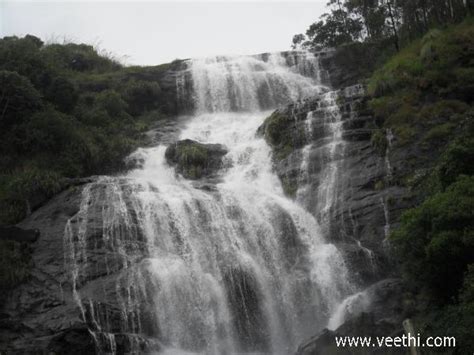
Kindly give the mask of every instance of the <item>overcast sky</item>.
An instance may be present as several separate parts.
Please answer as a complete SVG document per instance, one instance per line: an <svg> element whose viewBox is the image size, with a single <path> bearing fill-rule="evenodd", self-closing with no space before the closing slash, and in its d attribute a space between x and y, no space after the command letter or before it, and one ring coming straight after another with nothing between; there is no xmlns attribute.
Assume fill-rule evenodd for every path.
<svg viewBox="0 0 474 355"><path fill-rule="evenodd" d="M35 1L10 1L0 0L0 36L33 34L47 41L61 41L65 38L70 41L94 44L120 58L125 58L125 63L130 64L152 65L171 61L178 58L201 57L220 54L253 54L270 51L288 50L293 35L302 32L324 12L324 5L327 0L299 2L298 1L278 2L269 0L257 2L244 0L203 2L199 1L149 1L145 2L89 1L80 2L66 1L45 2Z"/></svg>

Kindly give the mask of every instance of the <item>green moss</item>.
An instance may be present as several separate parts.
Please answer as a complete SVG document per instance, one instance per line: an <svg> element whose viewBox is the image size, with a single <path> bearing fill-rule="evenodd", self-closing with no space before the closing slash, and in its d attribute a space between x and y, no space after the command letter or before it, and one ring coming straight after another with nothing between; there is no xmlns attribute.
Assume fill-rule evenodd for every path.
<svg viewBox="0 0 474 355"><path fill-rule="evenodd" d="M379 129L373 132L371 138L371 143L373 147L375 147L376 150L380 156L385 156L388 145L388 142L384 130Z"/></svg>
<svg viewBox="0 0 474 355"><path fill-rule="evenodd" d="M200 146L196 145L184 145L177 148L178 161L185 166L202 165L206 164L208 157L208 153L206 149Z"/></svg>
<svg viewBox="0 0 474 355"><path fill-rule="evenodd" d="M381 180L377 181L374 185L374 189L377 191L380 191L384 189L385 188L385 184L383 180Z"/></svg>
<svg viewBox="0 0 474 355"><path fill-rule="evenodd" d="M265 137L268 143L274 146L281 145L285 145L287 134L287 130L289 126L289 121L288 117L284 115L277 111L273 112L265 121L264 126L265 124Z"/></svg>
<svg viewBox="0 0 474 355"><path fill-rule="evenodd" d="M307 141L306 133L303 127L297 125L294 119L287 116L275 110L264 122L264 134L266 141L273 147L274 157L278 160L283 160L295 150L304 146Z"/></svg>

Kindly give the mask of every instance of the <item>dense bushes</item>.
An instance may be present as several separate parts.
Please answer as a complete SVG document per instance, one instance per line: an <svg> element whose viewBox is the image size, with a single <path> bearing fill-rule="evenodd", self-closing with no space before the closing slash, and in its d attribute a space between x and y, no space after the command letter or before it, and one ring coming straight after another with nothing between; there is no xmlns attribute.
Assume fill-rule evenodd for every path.
<svg viewBox="0 0 474 355"><path fill-rule="evenodd" d="M161 91L155 77L146 77L147 68L124 68L116 61L100 54L91 46L80 44L56 44L46 45L38 38L29 35L23 38L7 37L0 40L0 168L2 172L0 200L4 211L12 211L11 215L2 212L0 223L15 223L25 215L18 212L18 200L25 200L24 195L15 199L13 191L9 191L9 181L15 181L27 172L38 171L63 177L70 177L113 172L122 167L122 159L137 146L142 137L142 133L150 122L161 117L159 109ZM32 178L30 182L34 185L43 181ZM88 86L84 84L98 82L102 83L98 86ZM153 67L153 74L159 72L159 67ZM146 80L140 79L141 74Z"/></svg>
<svg viewBox="0 0 474 355"><path fill-rule="evenodd" d="M418 287L425 287L433 293L434 299L442 303L448 302L456 297L463 283L463 275L467 271L468 265L474 262L474 176L460 176L457 181L450 186L445 191L435 194L424 202L420 207L407 211L403 216L400 228L393 233L392 239L404 261L403 265L406 273L410 280L415 280Z"/></svg>
<svg viewBox="0 0 474 355"><path fill-rule="evenodd" d="M0 225L18 223L31 211L63 188L65 177L77 177L94 174L112 173L124 167L123 158L139 145L150 122L163 117L159 109L163 103L157 77L167 66L125 68L109 57L99 54L92 46L81 44L54 44L46 45L38 38L29 35L22 38L6 37L0 40ZM6 291L27 277L29 264L27 250L16 242L2 242L0 246L0 288Z"/></svg>

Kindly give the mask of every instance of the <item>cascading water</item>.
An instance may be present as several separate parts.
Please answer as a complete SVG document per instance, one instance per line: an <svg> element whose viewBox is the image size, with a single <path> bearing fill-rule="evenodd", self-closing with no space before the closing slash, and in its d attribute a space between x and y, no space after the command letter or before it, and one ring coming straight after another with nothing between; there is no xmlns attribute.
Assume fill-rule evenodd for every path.
<svg viewBox="0 0 474 355"><path fill-rule="evenodd" d="M273 108L308 96L327 92L319 83L318 60L313 56L302 52L244 57L223 57L190 61L187 75L191 77L196 110L180 136L204 143L221 143L227 146L226 167L212 188L203 189L178 175L165 161L165 146L140 149L133 154L142 162L141 167L121 177L104 177L84 188L80 211L70 219L65 229L65 249L73 293L100 353L115 353L118 345L126 348L128 353L140 353L144 342L154 344L156 351L180 354L187 352L213 354L256 353L289 354L304 339L325 327L338 306L352 290L343 258L335 246L324 241L321 223L299 203L285 197L279 179L272 170L271 151L264 139L256 135L257 129ZM317 196L322 202L322 217L329 211L337 167L329 166ZM334 111L334 95L327 93L321 111L335 123L334 144L329 150L332 162L340 139L340 124ZM100 287L93 287L87 282L93 277L101 276ZM179 82L180 96L184 95L184 73ZM105 265L101 274L91 260ZM106 255L98 261L98 255Z"/></svg>

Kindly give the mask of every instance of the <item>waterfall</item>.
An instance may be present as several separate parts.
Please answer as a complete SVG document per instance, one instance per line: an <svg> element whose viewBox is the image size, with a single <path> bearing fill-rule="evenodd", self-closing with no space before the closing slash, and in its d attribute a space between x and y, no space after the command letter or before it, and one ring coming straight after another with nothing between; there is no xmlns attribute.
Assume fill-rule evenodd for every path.
<svg viewBox="0 0 474 355"><path fill-rule="evenodd" d="M192 80L195 113L180 134L180 139L191 139L204 143L220 143L227 147L226 163L217 180L197 184L178 175L166 162L164 145L140 149L133 154L141 163L139 168L119 177L103 177L83 189L81 207L65 226L65 252L70 286L85 323L94 337L99 353L116 353L120 347L128 353L140 353L145 347L159 353L178 354L189 353L216 354L255 353L288 354L293 352L301 341L324 328L342 301L353 291L343 258L336 247L324 239L324 224L332 205L339 165L336 158L341 145L341 125L335 102L336 96L320 84L317 57L303 52L252 56L224 57L189 60L186 72L179 79L180 96L185 95L185 80ZM317 196L321 212L315 216L300 201L287 198L272 166L271 150L262 137L256 136L257 129L275 107L323 93L322 107L310 115L315 119L329 120L333 129L331 142L322 153L329 157ZM308 131L315 128L309 123Z"/></svg>

